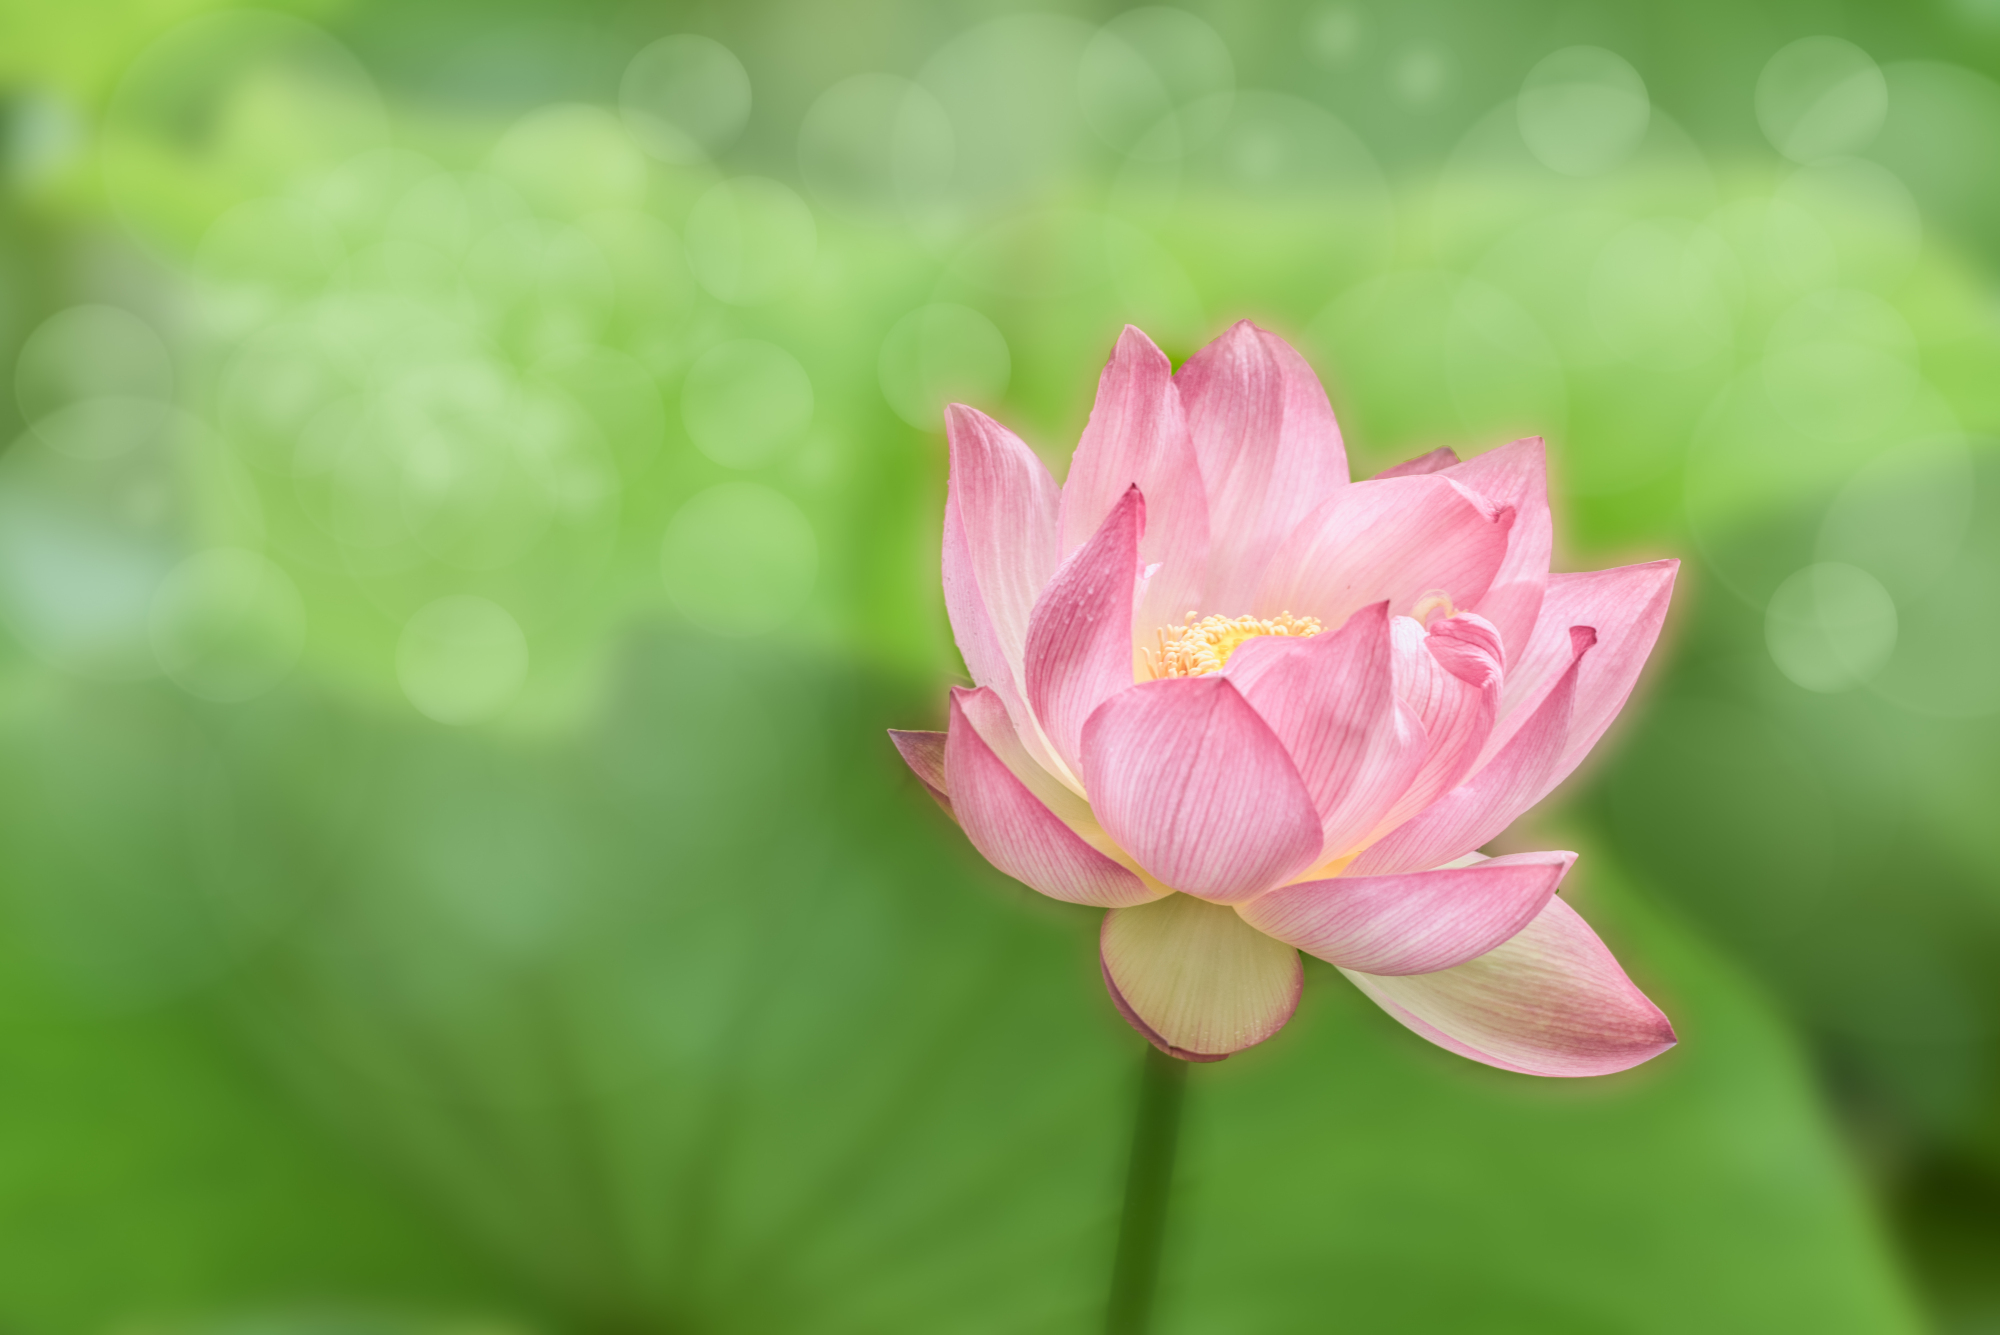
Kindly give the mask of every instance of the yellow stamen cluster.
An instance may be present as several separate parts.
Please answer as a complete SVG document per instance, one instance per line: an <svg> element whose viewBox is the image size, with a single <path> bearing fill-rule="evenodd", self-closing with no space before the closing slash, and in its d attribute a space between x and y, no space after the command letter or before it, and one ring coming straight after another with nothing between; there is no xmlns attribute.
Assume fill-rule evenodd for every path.
<svg viewBox="0 0 2000 1335"><path fill-rule="evenodd" d="M1200 676L1220 671L1233 653L1244 641L1261 636L1308 637L1324 629L1315 617L1294 618L1289 612L1281 612L1276 618L1264 619L1247 616L1232 618L1211 615L1197 620L1195 612L1188 612L1184 625L1162 628L1157 634L1158 649L1144 649L1145 665L1153 679Z"/></svg>

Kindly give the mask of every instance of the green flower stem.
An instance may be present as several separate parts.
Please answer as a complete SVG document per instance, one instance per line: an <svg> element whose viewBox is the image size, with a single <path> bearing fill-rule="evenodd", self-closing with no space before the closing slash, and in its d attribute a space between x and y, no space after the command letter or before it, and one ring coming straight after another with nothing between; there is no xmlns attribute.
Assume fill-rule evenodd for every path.
<svg viewBox="0 0 2000 1335"><path fill-rule="evenodd" d="M1107 1335L1144 1335L1149 1328L1172 1185L1180 1120L1188 1063L1147 1046L1136 1111L1123 1210L1111 1281L1106 1327Z"/></svg>

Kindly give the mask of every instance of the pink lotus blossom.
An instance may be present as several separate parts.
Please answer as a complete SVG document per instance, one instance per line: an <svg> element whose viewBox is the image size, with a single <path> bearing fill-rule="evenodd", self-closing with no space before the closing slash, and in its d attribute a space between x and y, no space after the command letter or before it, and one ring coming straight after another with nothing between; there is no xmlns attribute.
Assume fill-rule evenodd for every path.
<svg viewBox="0 0 2000 1335"><path fill-rule="evenodd" d="M1119 1012L1158 1048L1188 1060L1215 1060L1271 1037L1294 1013L1302 982L1300 949L1331 963L1402 1024L1440 1046L1498 1068L1575 1077L1627 1069L1674 1044L1674 1030L1556 890L1576 854L1553 851L1486 858L1476 853L1573 770L1621 709L1660 630L1678 563L1670 560L1590 573L1553 575L1543 442L1526 438L1462 462L1447 448L1352 483L1334 413L1312 369L1284 340L1243 321L1196 354L1177 372L1144 333L1127 327L1107 367L1063 487L1014 433L968 406L949 408L950 479L944 519L943 580L951 624L976 689L952 689L946 733L893 733L907 763L992 865L1047 896L1104 909L1101 971Z"/></svg>

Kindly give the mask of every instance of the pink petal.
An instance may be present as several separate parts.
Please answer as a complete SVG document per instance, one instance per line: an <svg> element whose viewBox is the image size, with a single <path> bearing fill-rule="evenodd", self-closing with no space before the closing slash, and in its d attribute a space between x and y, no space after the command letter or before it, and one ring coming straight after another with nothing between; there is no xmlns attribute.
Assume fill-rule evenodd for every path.
<svg viewBox="0 0 2000 1335"><path fill-rule="evenodd" d="M947 408L946 419L951 460L943 538L943 588L954 636L974 683L999 691L1016 721L1039 750L1041 745L1025 702L1023 660L1031 609L1057 566L1060 493L1044 464L1016 435L976 410L956 404Z"/></svg>
<svg viewBox="0 0 2000 1335"><path fill-rule="evenodd" d="M1416 713L1425 734L1425 751L1422 766L1383 821L1383 831L1400 824L1461 782L1469 774L1496 719L1501 685L1497 636L1483 630L1478 618L1468 615L1438 620L1429 632L1408 616L1393 619L1398 696Z"/></svg>
<svg viewBox="0 0 2000 1335"><path fill-rule="evenodd" d="M1111 997L1128 1022L1159 1049L1189 1061L1214 1061L1267 1039L1281 1029L1296 1009L1303 973L1295 950L1247 926L1230 909L1184 895L1172 895L1155 903L1108 912L1100 934L1101 967Z"/></svg>
<svg viewBox="0 0 2000 1335"><path fill-rule="evenodd" d="M1540 436L1515 441L1447 469L1442 474L1487 498L1497 507L1513 509L1515 518L1508 535L1507 553L1487 590L1476 601L1459 602L1460 609L1476 611L1498 629L1510 666L1521 656L1536 625L1549 572L1552 543L1552 523L1547 491L1545 446Z"/></svg>
<svg viewBox="0 0 2000 1335"><path fill-rule="evenodd" d="M1386 600L1393 615L1408 615L1423 595L1442 590L1459 607L1477 606L1506 555L1511 512L1497 508L1442 474L1357 482L1303 520L1274 556L1254 605L1260 616L1284 611L1317 617L1324 625L1339 625L1358 608Z"/></svg>
<svg viewBox="0 0 2000 1335"><path fill-rule="evenodd" d="M1145 521L1145 505L1137 487L1129 488L1088 543L1078 549L1060 566L1035 605L1028 626L1025 669L1027 700L1061 760L1073 774L1077 771L1084 723L1102 701L1134 682L1133 619L1138 576L1138 545Z"/></svg>
<svg viewBox="0 0 2000 1335"><path fill-rule="evenodd" d="M1049 777L1038 796L1012 765L1033 766L1014 737L1001 701L989 688L972 691L953 689L945 755L946 790L952 795L952 810L974 846L998 869L1051 898L1106 907L1144 903L1160 893L1089 841L1042 798L1083 806L1080 799Z"/></svg>
<svg viewBox="0 0 2000 1335"><path fill-rule="evenodd" d="M888 733L912 773L946 812L952 813L945 779L944 758L947 734L941 732L892 730Z"/></svg>
<svg viewBox="0 0 2000 1335"><path fill-rule="evenodd" d="M1321 821L1323 858L1346 853L1381 822L1407 788L1425 758L1426 736L1415 714L1396 698L1393 648L1385 603L1356 611L1340 629L1308 638L1260 637L1246 642L1231 656L1224 673L1283 744L1312 799Z"/></svg>
<svg viewBox="0 0 2000 1335"><path fill-rule="evenodd" d="M1589 752L1623 707L1656 641L1664 621L1678 567L1674 559L1602 571L1551 575L1540 619L1525 653L1511 657L1501 705L1501 718L1484 750L1490 756L1507 743L1559 680L1571 660L1570 627L1587 625L1596 631L1596 645L1578 675L1569 734L1553 782L1566 777Z"/></svg>
<svg viewBox="0 0 2000 1335"><path fill-rule="evenodd" d="M1315 861L1322 847L1321 825L1311 797L1281 742L1225 676L1163 679L1131 687L1107 700L1090 719L1083 736L1083 773L1094 810L1113 839L1164 885L1206 899L1227 902L1248 898L1295 875Z"/></svg>
<svg viewBox="0 0 2000 1335"><path fill-rule="evenodd" d="M1237 908L1249 925L1338 966L1376 975L1411 975L1451 968L1489 952L1527 926L1542 910L1577 855L1549 851L1486 859L1470 866L1387 876L1345 877L1284 885Z"/></svg>
<svg viewBox="0 0 2000 1335"><path fill-rule="evenodd" d="M1630 980L1589 926L1560 898L1550 898L1534 921L1504 944L1467 963L1435 973L1393 977L1343 970L1354 983L1405 1026L1439 1046L1489 1065L1537 1076L1591 1076L1621 1071L1656 1056L1677 1041L1670 1022Z"/></svg>
<svg viewBox="0 0 2000 1335"><path fill-rule="evenodd" d="M1375 480L1393 477L1421 475L1436 472L1460 463L1457 453L1451 447L1440 447L1427 453L1413 458L1383 470L1375 475Z"/></svg>
<svg viewBox="0 0 2000 1335"><path fill-rule="evenodd" d="M1089 539L1128 490L1137 485L1146 499L1147 525L1139 546L1142 567L1158 567L1147 583L1139 623L1142 629L1173 623L1201 605L1209 539L1207 511L1192 442L1168 358L1140 330L1127 325L1100 379L1096 402L1073 459L1062 493L1061 549L1066 556Z"/></svg>
<svg viewBox="0 0 2000 1335"><path fill-rule="evenodd" d="M1194 355L1181 369L1175 380L1187 415L1207 505L1211 549L1205 609L1232 615L1250 607L1267 563L1299 520L1347 486L1347 465L1339 429L1324 390L1309 365L1283 340L1243 320Z"/></svg>
<svg viewBox="0 0 2000 1335"><path fill-rule="evenodd" d="M1573 662L1525 727L1491 760L1467 780L1363 850L1349 869L1356 875L1389 874L1435 868L1481 846L1503 831L1519 814L1541 799L1558 780L1555 770L1570 729L1572 701L1581 663L1595 636L1588 627L1573 628Z"/></svg>

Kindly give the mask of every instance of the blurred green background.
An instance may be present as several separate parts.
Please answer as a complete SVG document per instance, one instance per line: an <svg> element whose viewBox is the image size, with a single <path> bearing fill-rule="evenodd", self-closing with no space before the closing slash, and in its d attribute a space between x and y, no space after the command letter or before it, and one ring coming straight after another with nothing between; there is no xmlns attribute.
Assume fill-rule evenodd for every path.
<svg viewBox="0 0 2000 1335"><path fill-rule="evenodd" d="M1584 852L1567 890L1679 1026L1679 1049L1598 1082L1534 1082L1432 1050L1316 965L1298 1021L1267 1046L1194 1073L1158 1325L1163 1332L2000 1331L2000 306L2000 5L1436 0L1178 6L310 0L291 8L222 8L179 0L12 0L0 20L0 939L0 1330L191 1335L1091 1331L1101 1320L1141 1046L1101 994L1091 912L1042 901L987 869L902 771L881 730L936 724L957 663L936 582L947 398L994 410L1061 470L1118 327L1137 322L1179 359L1243 315L1294 338L1329 384L1358 476L1444 443L1468 454L1531 432L1551 441L1562 569L1679 555L1686 563L1668 636L1603 754L1508 839Z"/></svg>

